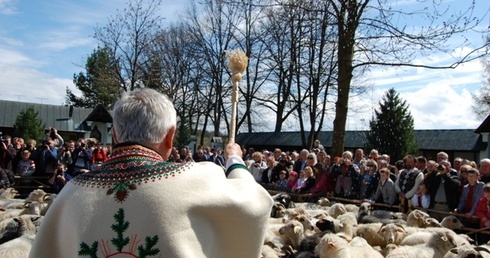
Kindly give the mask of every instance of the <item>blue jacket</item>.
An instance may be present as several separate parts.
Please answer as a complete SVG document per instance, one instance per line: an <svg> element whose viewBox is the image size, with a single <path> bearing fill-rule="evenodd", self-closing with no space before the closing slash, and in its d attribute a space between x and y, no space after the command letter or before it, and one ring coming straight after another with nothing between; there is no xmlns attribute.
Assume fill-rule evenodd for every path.
<svg viewBox="0 0 490 258"><path fill-rule="evenodd" d="M472 207L470 213L473 215L475 213L476 207L480 198L483 196L483 191L484 183L480 181L477 181L474 190L472 200ZM459 204L457 210L460 213L467 213L464 209L466 205L467 198L469 190L469 184L465 184L463 188L462 193L459 200Z"/></svg>

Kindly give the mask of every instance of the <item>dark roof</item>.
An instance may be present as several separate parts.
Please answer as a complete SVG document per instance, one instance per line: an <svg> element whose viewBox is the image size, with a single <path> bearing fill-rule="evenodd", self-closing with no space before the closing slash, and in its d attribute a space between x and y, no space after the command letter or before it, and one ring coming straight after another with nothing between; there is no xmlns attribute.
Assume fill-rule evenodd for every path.
<svg viewBox="0 0 490 258"><path fill-rule="evenodd" d="M92 111L94 109L80 108L74 108L70 119L70 106L54 105L31 103L1 100L0 101L0 127L12 127L17 117L21 111L23 111L32 106L38 113L38 117L45 123L46 127L52 127L56 128L60 131L83 131L90 130L83 122Z"/></svg>
<svg viewBox="0 0 490 258"><path fill-rule="evenodd" d="M476 133L471 129L459 129L457 130L415 130L414 134L420 150L438 150L469 151L478 151L486 149L486 143L482 143L481 135ZM255 133L241 133L237 135L236 140L240 145L248 147L267 147L272 148L276 147L281 148L302 148L301 137L300 132L281 132L277 133L271 132L259 132ZM363 148L366 146L366 131L346 131L344 148L348 149ZM323 131L319 133L318 138L324 147L330 148L332 144L332 138L333 132L329 131Z"/></svg>
<svg viewBox="0 0 490 258"><path fill-rule="evenodd" d="M488 132L490 132L490 116L489 114L486 118L475 131L475 133Z"/></svg>
<svg viewBox="0 0 490 258"><path fill-rule="evenodd" d="M301 147L302 145L300 132L281 132L277 133L273 132L258 132L256 133L239 133L236 138L237 143L243 146L257 146L286 147ZM358 148L366 145L366 136L365 138L366 131L346 131L345 144L345 148ZM324 146L325 147L331 147L333 132L331 131L321 131L317 137ZM310 136L307 132L306 137Z"/></svg>
<svg viewBox="0 0 490 258"><path fill-rule="evenodd" d="M85 121L93 121L107 123L112 123L112 116L110 112L102 105L98 104L93 110L86 118Z"/></svg>
<svg viewBox="0 0 490 258"><path fill-rule="evenodd" d="M482 144L481 135L476 133L471 129L456 129L454 130L414 130L415 137L420 149L427 150L443 150L466 151L478 151L482 150L486 148L486 144Z"/></svg>

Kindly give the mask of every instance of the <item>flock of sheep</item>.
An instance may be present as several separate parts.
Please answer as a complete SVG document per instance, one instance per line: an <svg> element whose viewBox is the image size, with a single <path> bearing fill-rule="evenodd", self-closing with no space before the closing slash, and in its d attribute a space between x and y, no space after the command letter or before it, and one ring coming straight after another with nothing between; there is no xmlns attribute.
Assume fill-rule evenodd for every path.
<svg viewBox="0 0 490 258"><path fill-rule="evenodd" d="M461 223L455 216L448 216L440 222L432 218L425 212L415 209L407 215L402 213L379 210L373 210L370 203L363 203L359 206L351 204L331 203L324 197L316 203L293 203L285 192L273 196L275 203L272 209L267 232L262 250L262 258L283 257L294 258L315 257L320 258L403 257L425 258L432 257L449 258L490 257L490 245L485 244L476 246L466 234L457 234L452 230L463 227ZM46 212L57 196L39 189L32 191L26 199L16 199L17 191L11 188L0 191L0 257L6 258L15 257L28 257L36 232Z"/></svg>
<svg viewBox="0 0 490 258"><path fill-rule="evenodd" d="M292 203L289 196L284 192L273 196L275 201L262 251L262 257L267 258L277 257L300 258L308 257L333 258L367 257L372 258L382 257L399 258L423 258L442 257L449 258L490 257L490 245L485 244L477 246L472 244L473 240L465 234L456 234L453 229L458 229L463 227L462 223L454 216L447 216L440 222L420 210L414 210L407 215L402 213L379 210L373 210L370 203L363 203L359 206L351 204L331 203L325 198L320 199L317 204L309 203Z"/></svg>
<svg viewBox="0 0 490 258"><path fill-rule="evenodd" d="M16 199L18 192L12 188L8 188L0 190L0 257L5 258L14 258L28 257L36 233L42 221L43 217L50 206L56 198L56 194L49 194L40 189L35 190L30 193L26 199Z"/></svg>

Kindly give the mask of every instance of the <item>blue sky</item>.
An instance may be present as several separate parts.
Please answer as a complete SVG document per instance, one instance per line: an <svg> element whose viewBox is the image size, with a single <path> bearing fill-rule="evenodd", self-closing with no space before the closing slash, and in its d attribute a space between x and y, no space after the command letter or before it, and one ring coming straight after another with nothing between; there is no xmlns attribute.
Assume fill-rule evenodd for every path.
<svg viewBox="0 0 490 258"><path fill-rule="evenodd" d="M64 104L65 88L75 89L72 82L73 74L82 71L87 57L97 45L92 36L96 26L106 24L108 19L126 6L126 0L60 0L38 1L16 0L0 0L0 99L49 104ZM348 129L366 129L371 118L373 106L376 107L380 98L388 88L394 87L408 103L417 129L442 129L475 128L483 121L475 117L471 110L472 100L471 95L481 86L483 71L480 61L474 61L452 70L436 70L400 68L396 69L373 69L369 75L369 81L373 86L366 94L352 99L350 105L359 112L349 114ZM164 0L161 15L169 21L175 20L188 1ZM482 15L490 9L488 0L477 0L477 9ZM443 57L431 56L429 60L419 60L425 63L429 62L440 63ZM453 4L452 8L457 10L460 3L470 0L444 1ZM468 35L477 43L483 41L481 35ZM490 19L488 13L484 18L484 27L488 27ZM412 3L416 0L398 0L402 4ZM456 49L456 51L468 51L468 49Z"/></svg>

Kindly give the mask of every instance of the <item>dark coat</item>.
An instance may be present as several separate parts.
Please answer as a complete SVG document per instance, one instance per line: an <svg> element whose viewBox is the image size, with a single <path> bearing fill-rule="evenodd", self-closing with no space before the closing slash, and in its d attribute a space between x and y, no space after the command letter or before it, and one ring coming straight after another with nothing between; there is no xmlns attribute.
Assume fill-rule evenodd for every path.
<svg viewBox="0 0 490 258"><path fill-rule="evenodd" d="M444 189L445 191L447 204L450 210L452 211L458 207L459 199L460 197L458 192L458 188L461 184L458 176L453 172L449 172L445 174L441 175L440 173L434 171L428 175L424 182L428 187L431 199L430 202L430 209L434 206L435 197L441 182L441 179L444 178Z"/></svg>

